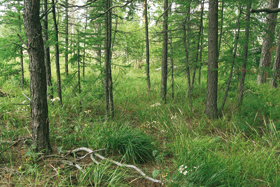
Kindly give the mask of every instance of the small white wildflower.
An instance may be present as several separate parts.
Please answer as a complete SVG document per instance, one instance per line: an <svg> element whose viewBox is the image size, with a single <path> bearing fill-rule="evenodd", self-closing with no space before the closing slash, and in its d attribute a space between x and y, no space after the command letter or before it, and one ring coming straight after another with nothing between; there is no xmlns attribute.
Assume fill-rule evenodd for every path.
<svg viewBox="0 0 280 187"><path fill-rule="evenodd" d="M171 116L171 118L172 120L177 118L176 114L175 116Z"/></svg>
<svg viewBox="0 0 280 187"><path fill-rule="evenodd" d="M165 133L169 132L166 130L161 130L160 132Z"/></svg>
<svg viewBox="0 0 280 187"><path fill-rule="evenodd" d="M186 172L185 170L183 174L186 175L188 173L187 169Z"/></svg>
<svg viewBox="0 0 280 187"><path fill-rule="evenodd" d="M198 167L192 167L196 169Z"/></svg>
<svg viewBox="0 0 280 187"><path fill-rule="evenodd" d="M156 103L154 104L149 107L154 107L162 105L160 103Z"/></svg>
<svg viewBox="0 0 280 187"><path fill-rule="evenodd" d="M88 114L89 112L90 114L91 110L86 110L88 111L84 111L84 113Z"/></svg>

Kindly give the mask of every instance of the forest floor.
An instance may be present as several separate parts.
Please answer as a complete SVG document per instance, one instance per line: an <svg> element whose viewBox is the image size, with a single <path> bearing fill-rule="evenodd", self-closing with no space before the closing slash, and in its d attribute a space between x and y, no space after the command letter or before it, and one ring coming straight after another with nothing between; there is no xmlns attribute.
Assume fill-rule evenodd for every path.
<svg viewBox="0 0 280 187"><path fill-rule="evenodd" d="M50 156L32 152L32 131L29 105L16 105L29 102L22 94L30 95L27 83L25 91L20 89L18 79L12 78L0 84L0 186L137 186L141 187L162 186L280 186L280 144L279 140L280 118L280 102L279 89L271 89L269 85L257 86L254 79L247 81L243 104L241 108L236 107L237 98L236 83L234 79L228 97L223 116L216 120L210 120L204 113L206 99L206 81L203 77L201 85L195 84L192 91L193 105L193 111L190 110L187 95L187 81L184 75L175 77L175 83L174 98L171 97L171 86L168 82L167 105L160 102L160 72L151 71L151 92L147 93L144 69L132 69L123 74L118 75L114 87L115 116L113 120L104 121L104 108L102 80L95 81L98 76L92 75L83 79L81 95L75 89L76 81L65 79L63 86L63 103L61 107L58 102L49 102L50 138L53 152ZM94 164L89 155L80 160L76 159L86 154L84 151L75 153L70 151L81 147L85 147L93 150L107 148L97 153L110 159L101 161L97 156L98 164ZM120 167L109 161L112 160L136 166L148 176L162 182L160 183L153 182L145 178L132 168ZM225 84L219 84L218 106L220 106L224 93ZM73 165L80 165L81 171Z"/></svg>

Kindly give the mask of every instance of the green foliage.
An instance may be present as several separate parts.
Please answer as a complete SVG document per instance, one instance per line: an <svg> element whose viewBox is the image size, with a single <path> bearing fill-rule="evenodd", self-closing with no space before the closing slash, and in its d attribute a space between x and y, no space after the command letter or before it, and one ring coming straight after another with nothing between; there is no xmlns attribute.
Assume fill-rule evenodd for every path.
<svg viewBox="0 0 280 187"><path fill-rule="evenodd" d="M153 159L152 157L152 153L155 148L152 142L152 139L147 135L140 130L131 128L131 127L126 124L123 125L121 125L118 129L117 127L111 128L107 130L104 128L102 133L101 140L103 142L105 142L105 147L111 152L117 152L122 155L124 155L126 162L128 162L131 160L135 163L146 162Z"/></svg>

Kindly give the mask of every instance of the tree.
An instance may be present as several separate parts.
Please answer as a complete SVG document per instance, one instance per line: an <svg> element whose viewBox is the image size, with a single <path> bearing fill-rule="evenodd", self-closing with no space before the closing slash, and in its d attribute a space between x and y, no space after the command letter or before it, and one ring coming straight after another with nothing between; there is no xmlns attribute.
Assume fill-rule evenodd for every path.
<svg viewBox="0 0 280 187"><path fill-rule="evenodd" d="M260 69L259 74L257 78L257 84L260 84L265 83L268 76L267 72L265 71L270 67L271 61L271 51L272 43L274 36L275 32L275 28L277 19L277 13L272 13L274 14L268 14L267 17L266 21L268 28L265 32L265 35L263 39L262 50L262 55L259 66ZM279 0L270 0L269 4L270 8L277 8L279 3Z"/></svg>
<svg viewBox="0 0 280 187"><path fill-rule="evenodd" d="M65 0L65 74L68 75L68 44L69 46L68 37L69 39L68 32L68 28L69 24L68 23L69 20L68 15L69 17L68 12L68 0Z"/></svg>
<svg viewBox="0 0 280 187"><path fill-rule="evenodd" d="M246 72L247 61L248 51L249 36L250 30L250 14L251 4L251 0L247 0L247 6L246 19L245 36L245 40L243 52L243 60L241 74L240 85L239 89L237 105L240 106L241 106L243 98L244 88Z"/></svg>
<svg viewBox="0 0 280 187"><path fill-rule="evenodd" d="M148 26L149 22L148 24L148 17L147 10L148 6L147 4L147 0L144 0L144 12L145 28L146 44L146 71L147 87L147 92L150 92L151 87L150 82L150 72L149 74L150 68L150 64L149 59L150 61L149 50L149 33L148 28L149 30Z"/></svg>
<svg viewBox="0 0 280 187"><path fill-rule="evenodd" d="M50 90L49 94L49 98L52 99L53 97L52 79L51 72L50 52L50 49L48 45L48 39L49 41L48 32L48 5L47 7L48 1L46 0L44 0L44 6L43 4L44 9L44 13L43 26L43 33L44 49L45 59L46 73L47 85Z"/></svg>
<svg viewBox="0 0 280 187"><path fill-rule="evenodd" d="M207 84L206 107L205 112L210 118L214 119L218 117L217 102L217 98L218 76L218 25L218 0L209 0L209 12L208 21L209 19L208 28L208 60L207 82Z"/></svg>
<svg viewBox="0 0 280 187"><path fill-rule="evenodd" d="M47 93L46 76L46 72L44 60L44 52L42 34L42 30L39 17L40 1L24 0L24 12L23 16L24 20L24 26L26 35L28 51L30 63L30 68L29 66L30 74L30 85L31 101L30 101L33 133L32 137L36 152L43 151L50 154L51 150L49 135L49 123L48 114Z"/></svg>
<svg viewBox="0 0 280 187"><path fill-rule="evenodd" d="M166 103L167 81L167 63L168 43L168 7L168 0L164 0L163 21L163 40L162 57L162 69L161 86L161 96L163 103Z"/></svg>
<svg viewBox="0 0 280 187"><path fill-rule="evenodd" d="M56 67L57 81L57 85L58 97L60 98L59 102L61 103L59 104L62 104L62 100L61 85L60 69L59 58L59 52L58 35L58 29L56 21L56 17L55 6L54 0L52 0L52 4L53 8L52 6L53 21L55 33L55 47Z"/></svg>

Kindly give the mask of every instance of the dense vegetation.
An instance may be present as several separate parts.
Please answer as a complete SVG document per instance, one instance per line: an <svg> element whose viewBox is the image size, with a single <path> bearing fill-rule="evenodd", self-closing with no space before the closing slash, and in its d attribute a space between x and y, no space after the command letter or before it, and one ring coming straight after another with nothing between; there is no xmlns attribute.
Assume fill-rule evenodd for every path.
<svg viewBox="0 0 280 187"><path fill-rule="evenodd" d="M0 134L0 186L7 186L246 186L280 186L279 132L280 128L280 97L277 85L278 79L272 66L278 57L277 34L273 34L266 20L267 13L251 13L250 20L246 19L250 5L253 9L269 7L272 1L238 1L224 0L219 2L218 13L218 48L217 117L205 111L209 86L207 76L209 62L208 45L208 6L212 2L175 0L166 5L161 1L135 1L129 2L104 0L84 2L83 6L67 1L49 2L48 8L55 4L55 14L50 8L47 20L49 25L47 30L41 30L50 37L44 40L44 47L50 47L51 77L52 84L46 80L48 87L48 111L49 136L51 151L37 150L34 134L34 106L28 99L32 92L29 65L33 65L28 57L23 21L23 2L0 1L3 8L0 15ZM269 66L261 66L263 42L268 35L272 37L268 49L271 57ZM109 159L102 160L94 155L99 164L94 163L89 156L79 159L87 153L70 151L82 147L86 147ZM143 177L133 168L119 167L110 160L137 166L148 176L161 181L157 184ZM150 55L148 60L145 27L145 3L149 5L147 11ZM163 92L164 53L166 52L167 77L166 97ZM167 50L163 50L164 30L163 25L168 17ZM40 10L41 22L46 21L43 14L45 9L43 1ZM240 88L243 72L247 72L243 90ZM248 56L244 58L244 44L248 43ZM55 15L59 33L56 33L53 15ZM61 81L58 81L58 70L61 71ZM245 30L250 27L248 40ZM240 102L240 91L245 95ZM108 5L115 7L106 12ZM62 96L59 98L59 88ZM273 79L276 83L270 84ZM243 65L246 61L245 71ZM80 169L74 165L79 164Z"/></svg>

